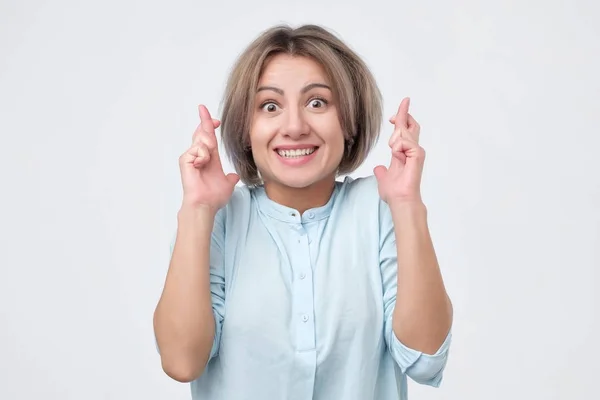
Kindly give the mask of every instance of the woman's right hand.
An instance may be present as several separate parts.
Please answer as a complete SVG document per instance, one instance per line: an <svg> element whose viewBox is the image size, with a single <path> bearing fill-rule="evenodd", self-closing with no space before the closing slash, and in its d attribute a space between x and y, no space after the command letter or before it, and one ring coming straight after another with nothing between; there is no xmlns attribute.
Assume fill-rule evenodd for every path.
<svg viewBox="0 0 600 400"><path fill-rule="evenodd" d="M228 202L239 179L239 175L232 173L225 175L219 155L215 129L220 125L220 121L213 119L205 106L199 105L200 123L193 135L191 147L179 158L179 162L183 189L183 207L194 208L206 208L215 213Z"/></svg>

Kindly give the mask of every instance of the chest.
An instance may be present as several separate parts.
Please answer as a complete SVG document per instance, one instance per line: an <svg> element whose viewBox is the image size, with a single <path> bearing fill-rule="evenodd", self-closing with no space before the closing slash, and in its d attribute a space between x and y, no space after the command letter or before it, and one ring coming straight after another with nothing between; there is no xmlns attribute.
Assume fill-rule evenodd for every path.
<svg viewBox="0 0 600 400"><path fill-rule="evenodd" d="M244 332L255 340L266 341L285 347L289 343L292 347L310 349L321 343L349 340L353 337L365 335L368 330L374 334L380 331L383 321L382 288L379 264L379 242L377 237L373 237L374 228L367 226L368 222L355 218L339 221L334 224L328 219L302 224L283 223L257 214L250 220L251 234L241 235L236 242L235 256L230 259L231 266L230 273L226 277L226 313L225 317L226 335L233 338L239 337L238 332Z"/></svg>

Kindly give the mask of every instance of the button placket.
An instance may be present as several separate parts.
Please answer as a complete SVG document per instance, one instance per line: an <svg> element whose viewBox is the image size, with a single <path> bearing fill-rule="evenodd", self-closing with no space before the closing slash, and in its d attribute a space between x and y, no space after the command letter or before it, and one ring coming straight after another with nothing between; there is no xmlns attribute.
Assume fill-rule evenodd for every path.
<svg viewBox="0 0 600 400"><path fill-rule="evenodd" d="M314 301L312 279L312 266L311 266L308 235L303 225L299 224L295 227L292 240L295 246L297 246L294 257L293 266L296 278L293 283L294 287L294 311L297 319L296 326L297 350L304 351L314 349L316 341L315 336L313 311L314 309Z"/></svg>

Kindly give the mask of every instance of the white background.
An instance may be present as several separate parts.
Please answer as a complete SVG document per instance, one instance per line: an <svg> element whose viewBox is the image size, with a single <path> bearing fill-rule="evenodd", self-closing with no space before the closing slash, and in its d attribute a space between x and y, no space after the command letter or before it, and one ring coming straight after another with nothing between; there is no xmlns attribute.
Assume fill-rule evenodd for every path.
<svg viewBox="0 0 600 400"><path fill-rule="evenodd" d="M0 0L0 400L189 399L189 386L172 381L162 372L152 333L152 314L163 284L181 191L176 159L187 147L198 120L197 105L204 102L216 116L227 73L237 54L261 31L277 23L319 23L335 31L366 59L377 78L385 97L385 118L391 116L404 96L412 97L411 111L422 126L422 143L428 153L423 188L432 234L455 309L454 345L441 389L410 385L410 399L589 399L596 398L600 356L597 285L600 262L600 100L600 7L594 1L398 1L370 0L361 4L324 1L273 2L215 1L32 1ZM375 165L388 162L391 126L386 123L379 146L355 176L369 175Z"/></svg>

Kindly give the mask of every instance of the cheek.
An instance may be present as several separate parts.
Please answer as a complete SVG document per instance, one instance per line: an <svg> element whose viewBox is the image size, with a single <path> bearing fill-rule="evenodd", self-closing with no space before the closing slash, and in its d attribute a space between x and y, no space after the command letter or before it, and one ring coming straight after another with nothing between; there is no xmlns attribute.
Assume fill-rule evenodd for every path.
<svg viewBox="0 0 600 400"><path fill-rule="evenodd" d="M260 139L261 138L254 135L250 135L250 148L253 157L257 163L261 163L261 161L264 157L264 146L261 141Z"/></svg>
<svg viewBox="0 0 600 400"><path fill-rule="evenodd" d="M273 137L274 129L273 122L268 119L262 118L257 117L253 122L250 128L249 140L252 147L265 146L271 141Z"/></svg>
<svg viewBox="0 0 600 400"><path fill-rule="evenodd" d="M336 130L337 132L333 134L329 140L329 142L331 146L334 153L340 157L342 157L345 150L346 141L342 132L340 128L338 126Z"/></svg>
<svg viewBox="0 0 600 400"><path fill-rule="evenodd" d="M339 151L343 152L345 143L345 136L342 127L338 118L337 113L336 113L335 117L330 118L329 123L329 127L328 132L330 132L330 142L339 149Z"/></svg>
<svg viewBox="0 0 600 400"><path fill-rule="evenodd" d="M256 125L251 126L250 131L248 137L249 144L254 152L254 151L259 149L262 142L263 144L264 140L264 134L262 134L263 130L261 128L259 124L254 124Z"/></svg>
<svg viewBox="0 0 600 400"><path fill-rule="evenodd" d="M248 138L249 144L251 149L252 155L257 165L263 165L264 161L267 157L268 145L271 137L268 132L264 127L259 124L254 124L256 125L252 126Z"/></svg>

